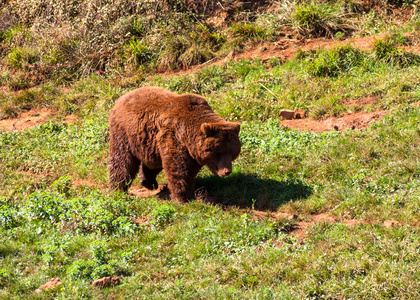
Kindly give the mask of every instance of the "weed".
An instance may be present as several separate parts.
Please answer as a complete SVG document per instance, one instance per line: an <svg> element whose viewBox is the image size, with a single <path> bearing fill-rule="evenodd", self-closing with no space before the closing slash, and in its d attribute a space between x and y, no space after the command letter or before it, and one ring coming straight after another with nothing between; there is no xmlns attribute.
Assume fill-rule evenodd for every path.
<svg viewBox="0 0 420 300"><path fill-rule="evenodd" d="M373 43L374 47L373 52L377 60L381 61L402 67L406 67L412 65L418 65L420 62L420 56L410 52L405 52L397 47L396 45L409 43L407 39L400 35L389 35L382 39L378 39Z"/></svg>
<svg viewBox="0 0 420 300"><path fill-rule="evenodd" d="M146 64L146 65L151 63L153 61L154 57L153 58L153 53L148 47L142 40L131 40L125 47L126 57L129 63L131 63L136 66L138 67Z"/></svg>
<svg viewBox="0 0 420 300"><path fill-rule="evenodd" d="M309 3L301 4L297 4L292 14L292 19L295 27L296 27L303 33L318 36L326 35L332 37L338 32L346 32L352 28L350 25L345 23L345 19L343 17L343 12L341 7L332 3L318 3L314 1L310 1Z"/></svg>
<svg viewBox="0 0 420 300"><path fill-rule="evenodd" d="M6 229L10 229L19 226L20 222L22 221L18 213L18 209L13 203L13 202L8 199L4 198L0 198L0 223L2 227Z"/></svg>
<svg viewBox="0 0 420 300"><path fill-rule="evenodd" d="M351 71L351 69L362 64L363 64L364 56L360 50L351 46L351 45L344 46L340 47L330 50L321 50L316 53L316 57L312 60L308 66L309 72L315 76L337 76L339 72L346 72Z"/></svg>
<svg viewBox="0 0 420 300"><path fill-rule="evenodd" d="M256 24L252 23L233 23L231 26L234 32L234 34L239 35L241 38L246 39L260 39L264 40L267 36L267 32L264 28L260 27Z"/></svg>

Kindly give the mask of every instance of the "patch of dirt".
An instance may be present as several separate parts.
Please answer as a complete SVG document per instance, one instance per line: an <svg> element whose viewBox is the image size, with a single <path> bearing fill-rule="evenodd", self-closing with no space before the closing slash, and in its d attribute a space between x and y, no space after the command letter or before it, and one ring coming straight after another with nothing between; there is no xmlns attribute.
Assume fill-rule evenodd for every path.
<svg viewBox="0 0 420 300"><path fill-rule="evenodd" d="M402 225L401 223L395 220L387 220L385 221L384 221L383 225L388 228L399 227L403 226Z"/></svg>
<svg viewBox="0 0 420 300"><path fill-rule="evenodd" d="M373 105L380 101L379 97L375 96L366 96L368 97L364 97L357 99L342 99L340 102L349 108L353 106L361 106L366 107L364 106Z"/></svg>
<svg viewBox="0 0 420 300"><path fill-rule="evenodd" d="M308 235L307 228L315 224L316 223L320 223L324 222L329 223L335 223L340 222L345 225L350 226L354 226L358 224L367 223L365 220L355 219L347 219L341 220L336 216L330 215L326 213L322 213L320 214L316 214L311 216L312 221L304 221L298 222L297 226L294 230L289 233L294 236L298 242L303 243L304 239L306 239Z"/></svg>
<svg viewBox="0 0 420 300"><path fill-rule="evenodd" d="M130 219L136 224L142 225L144 224L148 224L150 222L151 218L150 216L144 216L146 217L134 218Z"/></svg>
<svg viewBox="0 0 420 300"><path fill-rule="evenodd" d="M299 222L297 227L292 231L289 233L296 238L297 242L302 243L306 239L308 234L307 231L307 227L308 227L314 224L313 222L303 221L301 222Z"/></svg>
<svg viewBox="0 0 420 300"><path fill-rule="evenodd" d="M59 279L55 278L53 278L45 284L41 286L37 289L36 288L35 293L39 293L45 290L46 291L53 289L55 289L57 287L62 284Z"/></svg>
<svg viewBox="0 0 420 300"><path fill-rule="evenodd" d="M18 118L9 118L0 120L0 131L16 131L20 132L28 129L32 127L46 123L52 117L58 113L58 112L49 108L41 108L39 109L33 109L27 112L22 113ZM80 119L74 115L69 115L64 118L64 123L75 123Z"/></svg>
<svg viewBox="0 0 420 300"><path fill-rule="evenodd" d="M38 125L45 123L49 119L51 115L58 113L48 108L42 108L40 109L34 109L27 112L22 113L18 118L11 118L0 120L0 130L9 131L20 131L25 130Z"/></svg>
<svg viewBox="0 0 420 300"><path fill-rule="evenodd" d="M337 217L335 216L324 213L319 213L321 214L312 215L312 218L315 223L325 222L330 223L335 223L337 221Z"/></svg>
<svg viewBox="0 0 420 300"><path fill-rule="evenodd" d="M71 180L72 184L79 186L88 186L89 188L96 189L101 189L103 190L107 188L105 185L99 184L98 184L92 180L88 179L73 179L75 180Z"/></svg>
<svg viewBox="0 0 420 300"><path fill-rule="evenodd" d="M371 49L374 41L385 37L385 33L380 35L361 38L354 38L341 41L324 38L302 39L284 38L272 44L266 44L262 46L256 47L234 56L235 60L254 58L258 58L264 61L268 60L271 58L276 57L284 61L293 59L299 49L304 51L317 50L323 48L328 49L349 44L362 50Z"/></svg>
<svg viewBox="0 0 420 300"><path fill-rule="evenodd" d="M133 186L129 189L128 193L137 197L142 198L153 196L156 196L161 199L169 199L170 197L170 193L168 187L165 185L159 185L159 188L154 190L150 190L144 187L139 187Z"/></svg>
<svg viewBox="0 0 420 300"><path fill-rule="evenodd" d="M103 289L101 288L103 288L116 286L120 284L120 279L117 277L111 276L107 276L93 281L92 286L95 287Z"/></svg>
<svg viewBox="0 0 420 300"><path fill-rule="evenodd" d="M363 112L359 112L345 115L342 117L331 117L324 119L320 120L310 119L304 119L284 120L279 124L286 128L297 129L303 131L309 131L313 132L320 133L328 131L335 130L341 131L347 128L354 129L363 129L369 126L373 122L377 121L387 114L389 111L379 111L375 112L367 113Z"/></svg>
<svg viewBox="0 0 420 300"><path fill-rule="evenodd" d="M277 41L272 43L267 43L249 47L241 51L232 51L225 57L216 57L200 65L196 65L183 70L169 70L160 74L165 77L186 75L194 73L211 64L220 65L228 62L232 60L235 61L243 59L259 59L266 63L273 58L277 58L281 61L292 60L299 50L307 51L316 50L323 48L328 49L349 44L362 50L369 50L373 48L373 43L378 39L382 39L388 34L384 33L374 36L346 39L341 41L339 40L329 39L324 37L320 38L297 39L287 32L292 32L292 29L282 28L281 38ZM412 51L413 53L420 54L420 44L402 47L406 51ZM405 33L404 35L410 39L414 39L415 33Z"/></svg>

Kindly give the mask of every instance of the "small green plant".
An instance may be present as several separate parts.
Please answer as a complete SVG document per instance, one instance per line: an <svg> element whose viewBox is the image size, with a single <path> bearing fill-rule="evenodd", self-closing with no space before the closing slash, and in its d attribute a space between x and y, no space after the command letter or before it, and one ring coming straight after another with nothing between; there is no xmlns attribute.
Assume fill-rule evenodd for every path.
<svg viewBox="0 0 420 300"><path fill-rule="evenodd" d="M94 260L83 260L83 259L74 261L67 269L66 273L69 277L73 279L82 278L93 279L93 280L108 276L115 275L117 270L123 270L127 275L129 270L122 266L122 262L115 259L108 259L108 254L105 242L99 240L95 240L90 244L90 248L93 255Z"/></svg>
<svg viewBox="0 0 420 300"><path fill-rule="evenodd" d="M175 218L177 214L177 213L176 209L172 206L168 204L163 204L158 206L153 210L152 215L152 219L151 224L158 229L162 229L172 222Z"/></svg>
<svg viewBox="0 0 420 300"><path fill-rule="evenodd" d="M0 269L0 287L2 287L6 285L8 280L9 280L9 276L6 270L4 269Z"/></svg>
<svg viewBox="0 0 420 300"><path fill-rule="evenodd" d="M19 226L21 219L19 215L19 211L17 207L13 204L11 200L6 198L0 198L0 226L6 229L10 229Z"/></svg>
<svg viewBox="0 0 420 300"><path fill-rule="evenodd" d="M59 194L63 194L68 195L69 193L71 182L71 176L67 175L59 178L58 180L54 181L51 187L56 190ZM61 128L58 129L53 127L51 125L49 126L53 128L49 130L53 131L52 132L59 130L61 130Z"/></svg>
<svg viewBox="0 0 420 300"><path fill-rule="evenodd" d="M339 31L337 31L334 36L335 39L339 40L343 40L345 35L343 32Z"/></svg>
<svg viewBox="0 0 420 300"><path fill-rule="evenodd" d="M82 278L91 278L92 274L93 273L96 266L96 262L89 260L76 260L67 270L66 272L67 276L68 276L73 279Z"/></svg>
<svg viewBox="0 0 420 300"><path fill-rule="evenodd" d="M242 22L240 23L233 23L231 26L234 32L234 34L240 36L241 38L248 39L265 39L267 36L267 32L265 28L261 27L254 23L248 23Z"/></svg>
<svg viewBox="0 0 420 300"><path fill-rule="evenodd" d="M150 64L153 60L154 58L154 54L149 47L149 46L144 43L143 40L135 40L137 39L129 41L129 42L125 47L126 57L128 61L132 63L135 67L138 67L142 65L146 65Z"/></svg>
<svg viewBox="0 0 420 300"><path fill-rule="evenodd" d="M90 247L96 262L100 265L101 264L105 264L107 261L106 257L107 253L105 246L105 243L101 241L95 241L90 244Z"/></svg>

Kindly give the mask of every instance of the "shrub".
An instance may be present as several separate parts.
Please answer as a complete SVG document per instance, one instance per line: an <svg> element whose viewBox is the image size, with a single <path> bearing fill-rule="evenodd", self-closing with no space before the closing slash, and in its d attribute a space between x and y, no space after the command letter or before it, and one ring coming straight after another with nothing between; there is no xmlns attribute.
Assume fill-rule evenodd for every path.
<svg viewBox="0 0 420 300"><path fill-rule="evenodd" d="M377 39L373 44L373 53L376 60L395 65L402 67L406 67L410 65L416 65L420 64L420 56L411 52L406 52L398 47L398 45L405 45L411 42L406 37L397 34L388 35L383 39Z"/></svg>
<svg viewBox="0 0 420 300"><path fill-rule="evenodd" d="M319 3L315 1L311 1L308 3L297 4L291 16L292 21L295 27L302 33L306 35L325 36L334 37L334 34L339 31L346 32L353 30L355 28L346 23L346 19L344 17L344 12L341 6L329 2Z"/></svg>
<svg viewBox="0 0 420 300"><path fill-rule="evenodd" d="M241 22L239 23L233 23L231 26L235 35L242 37L240 38L249 39L264 39L267 37L268 33L266 29L262 27L261 27L254 23Z"/></svg>

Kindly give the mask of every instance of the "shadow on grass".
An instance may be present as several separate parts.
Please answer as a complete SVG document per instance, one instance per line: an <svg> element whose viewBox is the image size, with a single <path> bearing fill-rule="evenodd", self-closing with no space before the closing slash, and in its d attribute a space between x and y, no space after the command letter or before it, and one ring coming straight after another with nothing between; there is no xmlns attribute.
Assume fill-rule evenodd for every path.
<svg viewBox="0 0 420 300"><path fill-rule="evenodd" d="M232 205L244 208L253 208L261 210L273 210L282 204L295 200L309 197L312 193L312 188L299 180L291 179L283 181L278 181L270 179L262 179L254 175L235 174L225 178L222 178L214 176L201 178L197 178L195 184L198 189L198 193L203 192L207 195L207 201L224 205Z"/></svg>

